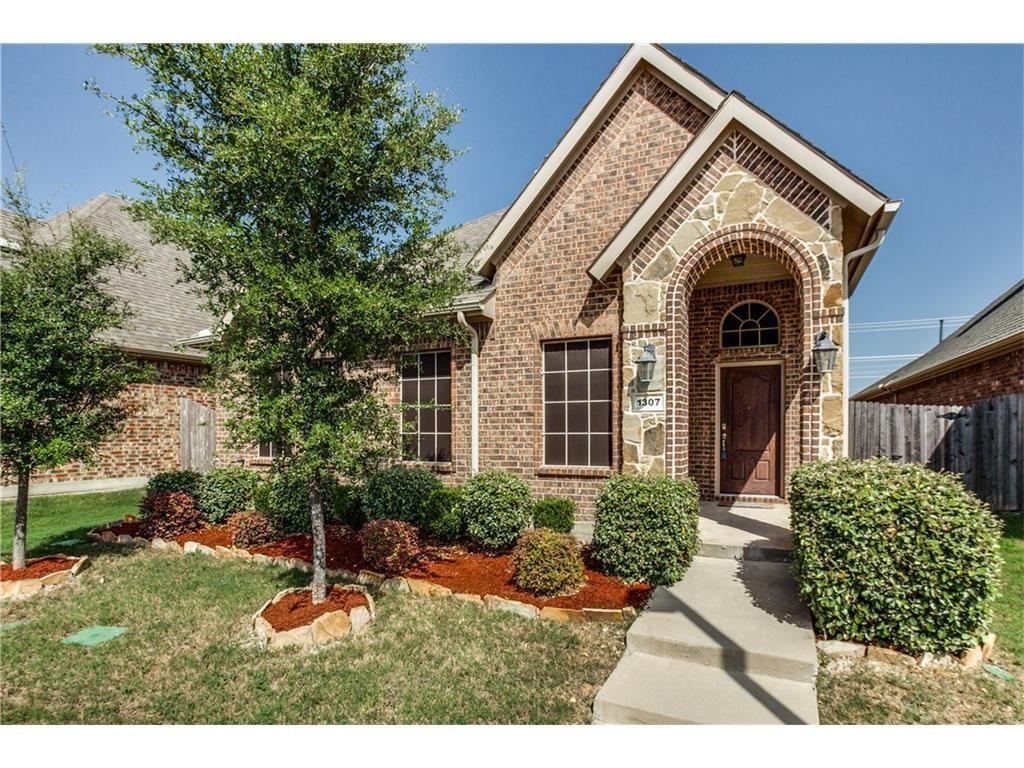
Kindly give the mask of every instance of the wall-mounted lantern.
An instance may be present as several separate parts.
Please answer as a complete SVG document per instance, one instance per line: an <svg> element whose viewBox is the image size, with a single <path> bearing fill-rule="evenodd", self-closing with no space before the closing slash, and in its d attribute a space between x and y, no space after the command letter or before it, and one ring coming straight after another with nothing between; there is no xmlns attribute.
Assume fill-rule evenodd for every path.
<svg viewBox="0 0 1024 768"><path fill-rule="evenodd" d="M650 384L654 378L654 372L657 358L656 357L655 346L652 344L646 344L643 352L636 362L637 372L637 377L640 383L644 385Z"/></svg>
<svg viewBox="0 0 1024 768"><path fill-rule="evenodd" d="M813 357L815 368L820 374L829 374L834 370L837 353L839 348L833 341L827 331L822 331L817 334L812 350Z"/></svg>
<svg viewBox="0 0 1024 768"><path fill-rule="evenodd" d="M733 267L740 268L744 266L747 255L741 252L730 255L730 260Z"/></svg>

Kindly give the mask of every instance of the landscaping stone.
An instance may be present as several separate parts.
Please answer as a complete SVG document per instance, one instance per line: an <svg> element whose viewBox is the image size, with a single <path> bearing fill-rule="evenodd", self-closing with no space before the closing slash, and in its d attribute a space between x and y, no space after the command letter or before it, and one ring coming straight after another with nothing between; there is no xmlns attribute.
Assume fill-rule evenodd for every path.
<svg viewBox="0 0 1024 768"><path fill-rule="evenodd" d="M835 658L845 657L858 658L863 658L866 654L866 647L862 644L847 641L837 640L819 640L817 643L818 650L827 656Z"/></svg>
<svg viewBox="0 0 1024 768"><path fill-rule="evenodd" d="M327 576L333 578L338 578L351 581L355 581L357 577L357 574L344 568L327 569Z"/></svg>
<svg viewBox="0 0 1024 768"><path fill-rule="evenodd" d="M539 616L542 619L575 623L582 623L587 621L585 613L581 610L563 608L547 606L540 609Z"/></svg>
<svg viewBox="0 0 1024 768"><path fill-rule="evenodd" d="M532 619L537 618L539 614L539 610L534 606L492 595L488 595L484 597L484 602L487 607L493 610L499 610L513 613L522 617Z"/></svg>
<svg viewBox="0 0 1024 768"><path fill-rule="evenodd" d="M359 634L368 626L372 618L370 610L365 606L354 607L348 617L351 624L351 630L353 634Z"/></svg>
<svg viewBox="0 0 1024 768"><path fill-rule="evenodd" d="M88 556L82 556L78 561L71 569L71 576L77 576L82 571L90 566L91 562Z"/></svg>
<svg viewBox="0 0 1024 768"><path fill-rule="evenodd" d="M583 608L582 611L585 617L588 622L617 622L622 621L623 617L621 609L607 609Z"/></svg>
<svg viewBox="0 0 1024 768"><path fill-rule="evenodd" d="M273 558L263 554L252 554L252 562L262 565L273 565L274 563Z"/></svg>
<svg viewBox="0 0 1024 768"><path fill-rule="evenodd" d="M145 548L149 546L150 544L149 540L138 536L134 536L133 541L134 545L140 547Z"/></svg>
<svg viewBox="0 0 1024 768"><path fill-rule="evenodd" d="M483 598L479 595L470 593L453 593L453 597L456 599L477 604L483 606L484 602Z"/></svg>
<svg viewBox="0 0 1024 768"><path fill-rule="evenodd" d="M269 643L271 648L281 648L291 646L298 646L304 648L311 646L313 643L311 625L309 625L282 632L277 632L269 638Z"/></svg>
<svg viewBox="0 0 1024 768"><path fill-rule="evenodd" d="M288 563L288 567L307 573L312 572L313 568L312 564L305 561L299 558L293 558L287 558Z"/></svg>
<svg viewBox="0 0 1024 768"><path fill-rule="evenodd" d="M959 662L962 667L968 669L976 667L983 661L984 657L982 646L979 645L968 649L961 654L959 658Z"/></svg>
<svg viewBox="0 0 1024 768"><path fill-rule="evenodd" d="M452 595L452 591L448 588L427 581L416 579L405 579L409 589L414 594L433 597L448 597Z"/></svg>
<svg viewBox="0 0 1024 768"><path fill-rule="evenodd" d="M234 555L233 551L229 548L219 545L214 548L214 556L219 558L226 559L232 559Z"/></svg>
<svg viewBox="0 0 1024 768"><path fill-rule="evenodd" d="M361 570L356 577L356 581L360 584L366 586L379 587L383 582L385 578L383 574L367 570Z"/></svg>
<svg viewBox="0 0 1024 768"><path fill-rule="evenodd" d="M636 609L632 606L627 606L622 609L622 614L623 620L631 620L637 618L637 613Z"/></svg>
<svg viewBox="0 0 1024 768"><path fill-rule="evenodd" d="M319 616L310 626L312 642L317 645L324 645L350 633L352 629L352 622L349 616L345 611L339 610Z"/></svg>
<svg viewBox="0 0 1024 768"><path fill-rule="evenodd" d="M234 548L234 546L231 550L232 555L234 558L243 560L247 561L252 560L253 556L247 550L240 548Z"/></svg>
<svg viewBox="0 0 1024 768"><path fill-rule="evenodd" d="M410 592L410 586L406 579L400 577L387 579L382 583L381 588L384 590L394 592Z"/></svg>
<svg viewBox="0 0 1024 768"><path fill-rule="evenodd" d="M957 667L958 663L956 659L948 655L941 656L937 656L929 652L925 652L920 661L920 667L925 668L952 669Z"/></svg>
<svg viewBox="0 0 1024 768"><path fill-rule="evenodd" d="M866 658L870 660L897 666L914 667L918 665L918 661L912 656L890 649L871 645L867 647Z"/></svg>
<svg viewBox="0 0 1024 768"><path fill-rule="evenodd" d="M50 586L64 583L71 578L71 571L69 568L68 570L60 571L48 574L39 579L41 586Z"/></svg>
<svg viewBox="0 0 1024 768"><path fill-rule="evenodd" d="M134 537L126 534L121 534L116 536L116 543L121 544L130 545L134 546L135 544Z"/></svg>
<svg viewBox="0 0 1024 768"><path fill-rule="evenodd" d="M995 648L996 636L994 633L987 633L984 637L981 644L983 659L988 660L991 656Z"/></svg>
<svg viewBox="0 0 1024 768"><path fill-rule="evenodd" d="M195 553L209 555L214 555L215 551L210 547L194 541L189 541L184 544L183 551L186 554Z"/></svg>
<svg viewBox="0 0 1024 768"><path fill-rule="evenodd" d="M112 532L108 530L100 532L99 536L101 541L105 543L117 543L118 539L117 535Z"/></svg>

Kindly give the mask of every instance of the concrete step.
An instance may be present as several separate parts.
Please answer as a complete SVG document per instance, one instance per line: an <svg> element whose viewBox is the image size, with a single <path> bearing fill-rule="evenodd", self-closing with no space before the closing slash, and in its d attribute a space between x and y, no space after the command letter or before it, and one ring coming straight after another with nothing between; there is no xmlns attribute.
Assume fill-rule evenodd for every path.
<svg viewBox="0 0 1024 768"><path fill-rule="evenodd" d="M702 541L699 552L700 556L714 558L759 561L782 563L789 563L793 557L791 549L754 544L738 545Z"/></svg>
<svg viewBox="0 0 1024 768"><path fill-rule="evenodd" d="M627 633L627 647L630 651L700 664L709 667L776 677L806 683L813 682L817 668L817 658L810 614L799 598L787 564L696 557L680 583L656 589L646 608Z"/></svg>
<svg viewBox="0 0 1024 768"><path fill-rule="evenodd" d="M695 663L628 652L621 660L596 697L592 720L597 724L818 724L815 686L811 683L786 680L760 674L719 669Z"/></svg>

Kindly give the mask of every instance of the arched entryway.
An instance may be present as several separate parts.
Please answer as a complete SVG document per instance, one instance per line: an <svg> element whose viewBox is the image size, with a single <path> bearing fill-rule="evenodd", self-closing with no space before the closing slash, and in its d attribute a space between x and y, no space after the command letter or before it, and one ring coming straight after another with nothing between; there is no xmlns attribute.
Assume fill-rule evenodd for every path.
<svg viewBox="0 0 1024 768"><path fill-rule="evenodd" d="M705 498L720 496L767 497L785 496L787 474L798 464L816 455L818 383L811 367L811 344L819 323L821 280L818 265L795 240L783 232L759 225L717 231L696 243L677 265L667 296L667 379L666 448L667 470L672 476L694 478Z"/></svg>

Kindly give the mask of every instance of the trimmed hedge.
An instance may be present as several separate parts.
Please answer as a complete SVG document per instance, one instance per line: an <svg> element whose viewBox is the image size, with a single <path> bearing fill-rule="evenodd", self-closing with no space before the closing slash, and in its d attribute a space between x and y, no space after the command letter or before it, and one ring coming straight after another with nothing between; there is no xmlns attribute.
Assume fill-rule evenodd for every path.
<svg viewBox="0 0 1024 768"><path fill-rule="evenodd" d="M533 508L533 524L535 528L546 528L561 533L570 533L574 526L576 511L576 504L572 499L564 497L549 497L536 501Z"/></svg>
<svg viewBox="0 0 1024 768"><path fill-rule="evenodd" d="M438 477L429 470L397 466L374 472L365 484L363 495L363 508L369 520L379 519L398 520L417 526L422 525L422 517L423 505L430 493L443 487Z"/></svg>
<svg viewBox="0 0 1024 768"><path fill-rule="evenodd" d="M1001 560L998 551L999 523L983 503L966 490L955 475L935 472L920 465L894 463L884 459L852 460L807 463L792 473L790 501L794 546L794 571L801 595L811 609L817 627L825 636L893 647L909 653L957 653L977 644L987 630L998 589Z"/></svg>
<svg viewBox="0 0 1024 768"><path fill-rule="evenodd" d="M261 481L260 475L255 472L239 467L214 468L200 479L198 486L197 501L201 510L212 523L217 524L223 522L233 513L253 509L253 493Z"/></svg>
<svg viewBox="0 0 1024 768"><path fill-rule="evenodd" d="M520 588L539 595L551 595L568 593L576 590L585 583L584 566L579 542L573 536L544 528L539 528L523 533L512 555L515 582Z"/></svg>
<svg viewBox="0 0 1024 768"><path fill-rule="evenodd" d="M461 489L456 487L445 487L431 492L425 501L422 509L423 529L431 536L440 541L448 543L455 542L462 538L465 530L465 524L457 505L461 495Z"/></svg>
<svg viewBox="0 0 1024 768"><path fill-rule="evenodd" d="M281 532L275 521L264 513L254 510L233 513L227 520L227 525L234 531L234 545L244 548L260 546L270 543L281 537Z"/></svg>
<svg viewBox="0 0 1024 768"><path fill-rule="evenodd" d="M198 494L198 485L203 476L199 472L192 470L182 470L158 473L150 478L146 487L147 493L161 493L182 492L196 498Z"/></svg>
<svg viewBox="0 0 1024 768"><path fill-rule="evenodd" d="M142 519L140 534L147 538L172 539L183 534L200 530L208 523L191 495L181 492L154 492L146 495L140 507Z"/></svg>
<svg viewBox="0 0 1024 768"><path fill-rule="evenodd" d="M530 490L523 480L508 472L490 471L472 476L464 486L457 508L466 523L466 529L470 539L485 550L498 551L510 548L532 522L532 500Z"/></svg>
<svg viewBox="0 0 1024 768"><path fill-rule="evenodd" d="M373 568L386 574L398 574L409 568L420 554L421 548L416 529L411 525L403 521L389 520L372 520L365 525L360 534L363 557Z"/></svg>
<svg viewBox="0 0 1024 768"><path fill-rule="evenodd" d="M272 519L285 534L311 533L308 479L297 473L275 474L269 481L259 486L254 495L254 507ZM366 521L361 506L360 490L358 486L341 484L333 475L324 475L322 479L325 523L341 523L357 529Z"/></svg>
<svg viewBox="0 0 1024 768"><path fill-rule="evenodd" d="M597 497L594 536L592 550L596 559L610 573L628 582L644 582L650 584L672 584L682 577L698 550L699 493L696 484L690 479L680 481L665 477L654 478L631 475L617 475L608 480Z"/></svg>

